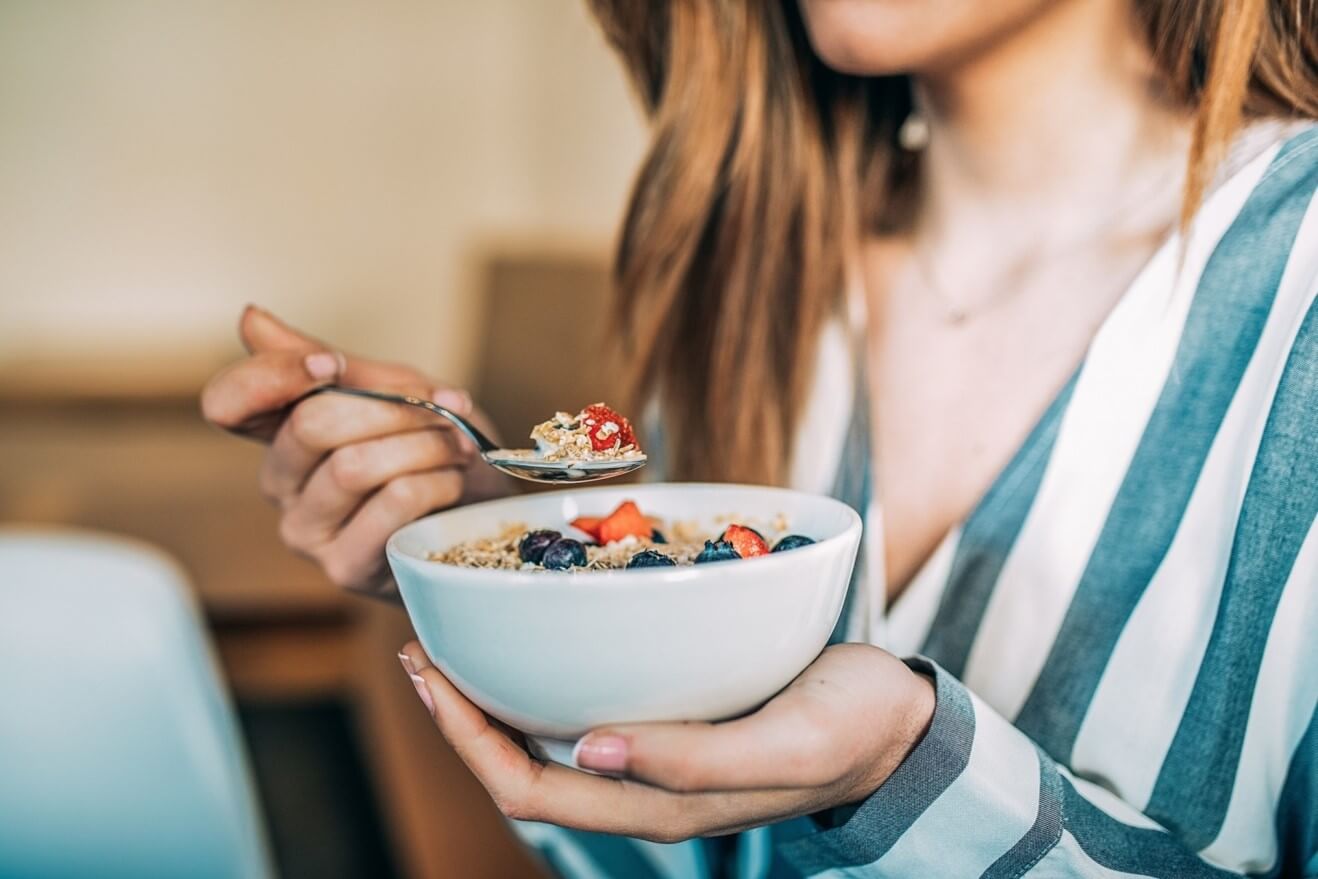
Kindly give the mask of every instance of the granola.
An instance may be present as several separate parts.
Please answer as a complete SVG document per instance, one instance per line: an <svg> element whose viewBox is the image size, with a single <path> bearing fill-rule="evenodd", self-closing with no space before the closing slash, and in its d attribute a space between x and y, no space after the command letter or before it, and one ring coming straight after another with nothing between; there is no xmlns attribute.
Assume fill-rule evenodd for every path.
<svg viewBox="0 0 1318 879"><path fill-rule="evenodd" d="M536 441L535 456L546 461L591 461L640 459L645 457L636 440L635 434L628 420L604 404L597 403L586 407L576 414L560 411L553 418L538 425L531 431L531 438Z"/></svg>
<svg viewBox="0 0 1318 879"><path fill-rule="evenodd" d="M668 524L644 515L633 501L625 501L605 517L582 516L571 521L567 535L552 529L530 530L525 523L507 523L497 535L466 541L430 555L431 560L458 566L505 570L604 570L626 568L683 566L717 561L747 559L813 544L811 537L787 533L787 520L780 514L756 528L742 523L753 521L743 517L717 517L728 525L714 535L690 522L674 521ZM772 548L764 533L776 538Z"/></svg>
<svg viewBox="0 0 1318 879"><path fill-rule="evenodd" d="M525 523L508 523L498 535L460 543L446 550L430 554L430 560L465 567L510 570L547 570L543 565L522 560L519 554L519 543L531 532ZM604 545L589 543L584 544L587 561L584 570L604 570L625 568L633 556L646 549L662 551L680 565L692 564L703 547L704 539L677 540L667 543L657 543L652 539L629 536L622 540Z"/></svg>

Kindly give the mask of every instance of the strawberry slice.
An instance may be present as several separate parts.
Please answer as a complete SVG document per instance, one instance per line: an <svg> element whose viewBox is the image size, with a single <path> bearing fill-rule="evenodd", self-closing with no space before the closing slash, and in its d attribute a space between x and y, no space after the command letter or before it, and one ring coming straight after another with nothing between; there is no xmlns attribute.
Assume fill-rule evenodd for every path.
<svg viewBox="0 0 1318 879"><path fill-rule="evenodd" d="M739 525L735 524L728 526L722 535L722 539L732 544L738 555L745 559L769 554L770 550L766 542L760 534L753 529Z"/></svg>
<svg viewBox="0 0 1318 879"><path fill-rule="evenodd" d="M586 427L594 451L602 451L613 448L616 443L619 447L636 444L635 434L628 420L603 403L600 403L585 407L580 414L581 421Z"/></svg>
<svg viewBox="0 0 1318 879"><path fill-rule="evenodd" d="M582 516L571 521L571 526L585 533L590 536L592 540L598 542L600 538L600 526L604 517L594 517Z"/></svg>
<svg viewBox="0 0 1318 879"><path fill-rule="evenodd" d="M649 521L632 501L625 501L600 523L598 533L598 541L605 544L620 540L630 535L640 538L648 538L652 535L653 529Z"/></svg>

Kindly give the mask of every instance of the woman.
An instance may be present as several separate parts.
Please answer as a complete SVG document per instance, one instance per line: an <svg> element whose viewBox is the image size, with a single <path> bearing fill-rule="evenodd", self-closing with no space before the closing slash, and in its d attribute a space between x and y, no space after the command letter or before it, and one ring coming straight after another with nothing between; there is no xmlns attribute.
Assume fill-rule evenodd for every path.
<svg viewBox="0 0 1318 879"><path fill-rule="evenodd" d="M1311 0L1006 0L1002 1L594 2L595 11L634 79L654 127L617 254L619 313L641 392L659 401L669 476L786 483L834 491L868 514L866 559L847 606L845 635L763 710L732 723L640 726L594 731L579 747L579 763L624 774L621 782L535 762L442 678L415 643L400 656L437 724L503 810L564 874L857 876L1318 874L1318 648L1310 635L1318 625L1318 205L1318 28ZM390 530L428 511L505 491L452 436L401 410L333 397L303 402L273 437L261 484L283 511L283 537L347 587L388 592L380 548ZM213 380L204 397L208 418L232 427L328 379L421 391L466 412L471 398L403 368L343 357L252 309L241 327L252 356Z"/></svg>

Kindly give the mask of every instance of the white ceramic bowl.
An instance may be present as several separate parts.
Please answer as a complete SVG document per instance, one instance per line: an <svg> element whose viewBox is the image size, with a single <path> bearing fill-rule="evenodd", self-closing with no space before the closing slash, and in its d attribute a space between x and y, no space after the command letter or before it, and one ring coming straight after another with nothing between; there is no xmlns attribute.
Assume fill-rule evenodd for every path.
<svg viewBox="0 0 1318 879"><path fill-rule="evenodd" d="M861 520L849 506L828 498L775 488L706 484L656 484L569 490L502 499L434 514L403 527L388 540L387 556L414 627L427 653L456 686L486 712L531 735L542 754L570 763L571 741L598 725L629 722L723 719L750 711L787 685L824 648L843 604L861 534ZM605 515L625 499L633 499L648 516L695 522L718 534L717 516L767 521L780 513L787 517L789 531L813 537L817 544L764 557L691 566L595 572L507 571L463 568L428 560L428 554L468 539L499 533L508 522L568 531L567 523L580 515Z"/></svg>

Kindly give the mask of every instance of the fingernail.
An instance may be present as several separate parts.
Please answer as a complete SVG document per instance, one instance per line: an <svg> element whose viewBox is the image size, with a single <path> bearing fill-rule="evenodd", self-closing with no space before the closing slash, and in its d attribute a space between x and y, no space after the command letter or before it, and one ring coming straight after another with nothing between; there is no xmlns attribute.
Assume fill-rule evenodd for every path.
<svg viewBox="0 0 1318 879"><path fill-rule="evenodd" d="M578 742L574 749L573 759L577 766L602 772L620 772L626 768L627 760L627 741L621 737L613 735L586 736Z"/></svg>
<svg viewBox="0 0 1318 879"><path fill-rule="evenodd" d="M429 713L434 714L434 706L432 697L423 678L415 673L408 674L414 685L421 700Z"/></svg>
<svg viewBox="0 0 1318 879"><path fill-rule="evenodd" d="M470 395L464 390L458 389L442 389L434 392L431 399L435 403L463 415L470 411L472 403Z"/></svg>
<svg viewBox="0 0 1318 879"><path fill-rule="evenodd" d="M400 652L397 655L399 660L406 672L410 675L415 674L416 670L410 657L406 653Z"/></svg>
<svg viewBox="0 0 1318 879"><path fill-rule="evenodd" d="M307 355L304 359L304 366L309 375L316 380L331 380L340 373L340 359L332 352L316 352Z"/></svg>

